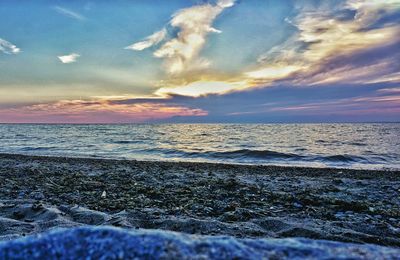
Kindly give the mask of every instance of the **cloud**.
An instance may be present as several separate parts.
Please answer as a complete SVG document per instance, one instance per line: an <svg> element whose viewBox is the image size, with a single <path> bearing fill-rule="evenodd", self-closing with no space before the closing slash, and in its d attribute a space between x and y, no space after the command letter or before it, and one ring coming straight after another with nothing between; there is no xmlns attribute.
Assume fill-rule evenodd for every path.
<svg viewBox="0 0 400 260"><path fill-rule="evenodd" d="M80 20L81 21L86 20L86 17L78 13L66 8L58 6L55 6L54 9L55 10L59 13L65 16L76 20Z"/></svg>
<svg viewBox="0 0 400 260"><path fill-rule="evenodd" d="M177 35L163 44L153 53L155 57L164 59L164 67L167 72L172 75L177 75L184 72L200 70L209 67L210 63L207 59L200 57L200 52L203 48L206 42L206 38L209 33L221 33L221 31L211 27L217 16L225 9L234 6L235 0L218 0L215 5L209 4L198 5L180 10L173 15L169 25L175 28L179 28ZM128 49L141 50L148 48L161 42L166 36L166 28L151 35L144 41L139 42L127 47Z"/></svg>
<svg viewBox="0 0 400 260"><path fill-rule="evenodd" d="M158 89L154 94L161 96L167 96L172 94L175 95L179 95L197 97L204 95L211 94L223 94L233 90L238 90L247 88L246 82L224 81L196 81L185 85L172 87L167 87Z"/></svg>
<svg viewBox="0 0 400 260"><path fill-rule="evenodd" d="M72 54L61 56L57 56L60 61L65 64L73 63L77 61L77 58L81 57L80 56L79 54L73 53Z"/></svg>
<svg viewBox="0 0 400 260"><path fill-rule="evenodd" d="M385 43L358 50L356 52L333 55L312 65L312 67L285 79L294 85L301 86L307 85L312 86L317 86L337 84L352 84L350 83L362 84L399 82L400 54L396 51L400 43L400 39L397 41Z"/></svg>
<svg viewBox="0 0 400 260"><path fill-rule="evenodd" d="M385 93L394 93L398 94L396 93L400 94L400 87L396 87L392 88L387 88L379 89L378 92Z"/></svg>
<svg viewBox="0 0 400 260"><path fill-rule="evenodd" d="M235 4L235 0L219 0L218 2L217 0L217 5L221 7L222 8L227 8L231 7Z"/></svg>
<svg viewBox="0 0 400 260"><path fill-rule="evenodd" d="M332 113L339 115L344 114L356 115L357 114L379 114L386 113L395 114L400 112L400 95L375 95L371 96L361 96L330 101L311 103L305 103L297 105L276 107L271 108L266 110L270 112L277 111L290 111L293 113L297 113L301 114L308 113L317 113L321 114Z"/></svg>
<svg viewBox="0 0 400 260"><path fill-rule="evenodd" d="M163 100L154 100L153 102L173 104L178 104L183 106L194 107L207 111L209 115L201 117L184 117L167 119L166 122L202 122L206 123L215 122L289 122L345 122L400 121L400 102L398 88L400 84L386 83L384 84L351 84L325 85L310 87L303 87L288 85L275 85L264 88L255 88L221 94L212 94L193 97L173 95ZM139 100L120 100L119 103L135 103ZM145 99L140 102L151 102Z"/></svg>
<svg viewBox="0 0 400 260"><path fill-rule="evenodd" d="M379 0L347 0L347 8L357 11L357 13L354 18L357 22L366 26L373 24L376 19L382 15L382 13L395 11L400 9L400 0L387 0L383 1Z"/></svg>
<svg viewBox="0 0 400 260"><path fill-rule="evenodd" d="M141 51L159 43L165 38L167 34L167 30L165 28L147 37L144 41L138 42L127 47L124 48L126 49L134 50L138 51Z"/></svg>
<svg viewBox="0 0 400 260"><path fill-rule="evenodd" d="M382 84L363 85L359 84L344 84L342 85L307 88L281 85L264 88L252 89L240 92L234 92L224 95L212 95L204 96L189 100L183 101L209 111L208 116L202 119L206 122L222 122L297 122L307 120L313 122L346 121L398 121L400 118L400 92L398 92L398 85L388 84L382 89Z"/></svg>
<svg viewBox="0 0 400 260"><path fill-rule="evenodd" d="M179 105L150 102L144 102L132 104L119 104L112 100L108 100L106 96L104 99L84 100L62 100L51 103L45 103L30 105L14 108L4 109L0 109L0 122L45 122L92 123L121 123L144 122L160 119L164 119L179 116L203 116L208 115L206 111L199 109L187 107Z"/></svg>
<svg viewBox="0 0 400 260"><path fill-rule="evenodd" d="M334 8L325 6L300 9L298 15L290 19L285 20L298 30L284 42L258 57L257 63L239 74L221 78L217 72L197 71L209 65L209 61L198 57L205 41L204 35L213 30L211 26L220 8L227 8L235 3L228 1L224 2L220 1L214 6L206 4L181 10L174 15L171 24L181 28L180 35L168 41L157 50L153 55L165 59L165 65L170 74L179 76L184 82L180 83L172 78L163 81L156 94L165 96L169 93L182 95L197 96L212 94L224 94L234 91L240 91L247 88L262 87L267 87L285 82L289 84L301 86L318 86L337 83L369 83L375 80L390 81L399 77L394 74L399 65L396 50L399 43L398 38L400 31L400 25L388 22L393 12L399 12L399 0L392 0L387 2L377 1L346 1ZM191 43L192 31L200 31L201 37L196 38L200 33L195 33L193 43ZM192 70L196 71L188 74L180 73ZM209 14L203 18L201 14Z"/></svg>
<svg viewBox="0 0 400 260"><path fill-rule="evenodd" d="M20 53L21 50L18 48L13 44L5 40L0 38L0 51L6 54L16 54Z"/></svg>
<svg viewBox="0 0 400 260"><path fill-rule="evenodd" d="M331 83L337 79L341 81L355 77L354 74L348 73L349 69L356 70L359 76L364 76L368 73L367 69L351 68L351 64L339 68L330 66L330 60L336 60L338 56L350 56L362 51L392 44L397 41L400 30L399 24L384 24L380 26L373 26L383 17L394 10L398 10L400 0L382 1L357 1L347 1L335 10L305 10L292 20L286 20L299 30L297 34L279 46L275 47L259 57L259 65L245 74L250 78L259 79L265 79L263 83L267 83L287 77L293 76L304 79L300 82L304 84L306 80L312 85L310 74L314 75L325 68L330 71L329 79L325 81ZM356 14L351 18L344 19L336 14L351 10ZM370 68L369 72L376 76L376 72ZM335 76L334 71L341 72ZM318 84L321 79L313 83Z"/></svg>
<svg viewBox="0 0 400 260"><path fill-rule="evenodd" d="M302 68L300 66L292 65L286 65L282 66L276 65L278 66L271 66L252 71L245 73L248 77L256 79L278 79L283 78L300 69Z"/></svg>

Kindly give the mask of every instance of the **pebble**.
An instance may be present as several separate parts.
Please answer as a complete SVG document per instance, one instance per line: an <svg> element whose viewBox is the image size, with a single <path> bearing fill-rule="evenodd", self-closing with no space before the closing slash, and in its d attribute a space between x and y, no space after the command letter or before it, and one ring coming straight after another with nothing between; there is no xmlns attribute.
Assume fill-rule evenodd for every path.
<svg viewBox="0 0 400 260"><path fill-rule="evenodd" d="M196 219L205 220L197 230L207 234L215 233L216 227L207 223L220 217L222 222L234 222L221 224L222 230L220 234L248 236L265 236L262 224L254 225L253 221L264 221L264 218L279 218L289 222L300 223L305 220L315 223L316 228L323 230L321 238L328 238L342 230L335 227L342 223L347 230L361 232L366 235L359 238L347 238L352 241L370 242L372 236L381 240L375 242L386 246L394 240L399 241L399 236L383 225L387 219L395 228L399 228L399 208L394 206L400 203L396 192L400 187L400 179L394 174L379 173L364 171L354 171L354 179L347 170L339 176L332 174L340 170L317 170L309 169L275 168L207 165L196 165L204 172L209 171L219 173L214 177L209 177L201 173L195 173L188 170L189 163L178 164L166 163L95 161L69 159L68 163L54 159L35 159L34 164L41 168L41 173L25 174L25 170L30 166L30 160L17 157L16 161L23 161L26 166L20 167L4 166L3 173L0 177L0 184L5 183L4 179L11 179L15 187L0 185L0 198L13 200L20 195L22 199L31 199L34 192L44 192L35 196L46 195L42 202L46 205L70 205L79 204L94 210L114 213L122 210L137 211L148 208L158 213L130 213L139 219L134 225L141 227L149 226L156 228L163 223L165 229L176 229L173 225L182 226L182 230L191 230L185 219ZM234 173L239 185L232 188L225 185ZM128 172L120 172L118 164L126 165ZM186 221L175 220L171 222L170 218L177 215ZM183 210L177 213L174 209L182 204ZM356 186L361 180L369 187ZM49 178L55 183L50 185L46 182ZM381 219L374 217L379 214L383 215ZM237 227L239 231L233 231L232 226ZM380 178L369 178L370 174ZM390 183L391 189L384 189ZM234 211L241 208L246 211ZM158 221L156 225L149 221Z"/></svg>
<svg viewBox="0 0 400 260"><path fill-rule="evenodd" d="M342 212L337 212L335 215L335 217L341 219L339 218L344 218L345 216L346 215Z"/></svg>
<svg viewBox="0 0 400 260"><path fill-rule="evenodd" d="M19 192L18 197L18 199L21 199L25 197L26 193L24 191L20 191L22 192Z"/></svg>
<svg viewBox="0 0 400 260"><path fill-rule="evenodd" d="M36 200L43 200L45 197L43 193L41 192L32 192L30 195L30 197Z"/></svg>
<svg viewBox="0 0 400 260"><path fill-rule="evenodd" d="M296 202L292 205L297 208L301 208L304 206L299 203Z"/></svg>

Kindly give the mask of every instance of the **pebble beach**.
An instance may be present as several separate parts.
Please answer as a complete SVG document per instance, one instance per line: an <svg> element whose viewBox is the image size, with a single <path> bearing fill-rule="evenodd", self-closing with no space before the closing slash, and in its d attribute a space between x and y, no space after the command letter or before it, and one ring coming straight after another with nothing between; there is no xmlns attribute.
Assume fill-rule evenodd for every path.
<svg viewBox="0 0 400 260"><path fill-rule="evenodd" d="M57 228L85 226L114 226L129 230L140 229L165 230L198 235L225 235L237 238L290 238L297 237L396 247L400 247L400 173L396 171L386 171L241 165L199 163L96 159L29 156L1 154L0 161L0 239L4 241L40 233Z"/></svg>

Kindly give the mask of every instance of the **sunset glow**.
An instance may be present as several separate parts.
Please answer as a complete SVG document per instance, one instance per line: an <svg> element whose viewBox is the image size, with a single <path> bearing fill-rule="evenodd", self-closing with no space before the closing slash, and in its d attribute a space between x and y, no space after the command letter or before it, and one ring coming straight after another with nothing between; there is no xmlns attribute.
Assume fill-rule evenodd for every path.
<svg viewBox="0 0 400 260"><path fill-rule="evenodd" d="M252 121L250 114L267 122L277 115L275 111L288 111L284 117L293 118L293 110L281 107L312 107L317 119L327 111L316 109L313 104L326 102L336 104L332 111L334 120L341 121L355 113L363 115L377 104L373 101L363 102L355 112L345 100L381 98L381 89L397 89L399 81L400 61L400 0L382 1L333 0L318 4L312 1L256 1L215 0L199 3L176 0L156 4L145 1L122 1L116 6L106 2L61 1L56 5L46 2L25 2L31 11L29 15L23 15L18 3L7 0L0 3L0 15L5 22L0 25L0 122L144 122L178 117L192 121L206 121L225 116L232 122ZM375 107L373 120L396 121L400 115ZM390 102L397 109L400 104L394 96ZM277 105L268 110L263 109L266 103ZM54 26L38 18L47 16ZM29 25L31 20L37 20L35 27Z"/></svg>

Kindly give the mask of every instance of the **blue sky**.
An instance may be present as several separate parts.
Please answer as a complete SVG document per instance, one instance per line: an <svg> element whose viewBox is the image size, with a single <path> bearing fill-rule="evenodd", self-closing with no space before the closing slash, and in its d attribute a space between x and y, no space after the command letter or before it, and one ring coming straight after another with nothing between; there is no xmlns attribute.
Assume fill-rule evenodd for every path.
<svg viewBox="0 0 400 260"><path fill-rule="evenodd" d="M0 6L0 122L124 123L147 122L330 122L400 121L400 0L340 0L314 1L310 0L282 1L274 0L152 1L19 1L3 0Z"/></svg>

